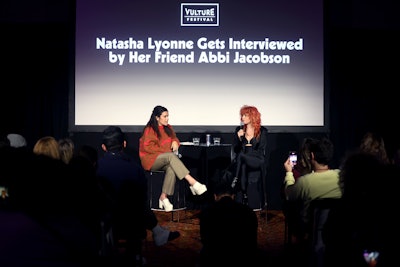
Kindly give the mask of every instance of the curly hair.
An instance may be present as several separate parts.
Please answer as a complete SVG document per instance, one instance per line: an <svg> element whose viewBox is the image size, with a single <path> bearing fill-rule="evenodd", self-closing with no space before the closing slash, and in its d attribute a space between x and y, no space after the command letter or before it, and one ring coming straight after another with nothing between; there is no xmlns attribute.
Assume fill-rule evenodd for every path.
<svg viewBox="0 0 400 267"><path fill-rule="evenodd" d="M240 116L242 116L245 114L249 117L252 125L253 125L254 129L254 136L258 139L261 133L261 115L257 108L254 106L245 105L241 107L240 112Z"/></svg>
<svg viewBox="0 0 400 267"><path fill-rule="evenodd" d="M390 161L386 151L385 145L383 137L376 133L371 132L367 132L363 137L360 144L360 150L366 153L368 153L374 155L380 160L384 163L389 163Z"/></svg>

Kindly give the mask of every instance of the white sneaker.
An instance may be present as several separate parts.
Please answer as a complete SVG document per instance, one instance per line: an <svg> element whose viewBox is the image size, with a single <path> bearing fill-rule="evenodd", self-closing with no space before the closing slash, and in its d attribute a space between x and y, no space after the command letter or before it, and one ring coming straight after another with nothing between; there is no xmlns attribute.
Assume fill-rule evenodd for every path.
<svg viewBox="0 0 400 267"><path fill-rule="evenodd" d="M162 209L164 208L165 211L168 212L173 210L173 206L170 202L168 198L163 199L165 200L160 200L159 198L159 208Z"/></svg>
<svg viewBox="0 0 400 267"><path fill-rule="evenodd" d="M234 189L238 180L237 176L236 178L235 176L231 184L232 189L233 187Z"/></svg>
<svg viewBox="0 0 400 267"><path fill-rule="evenodd" d="M207 191L207 187L205 185L198 182L197 181L194 185L189 187L193 195L200 195Z"/></svg>

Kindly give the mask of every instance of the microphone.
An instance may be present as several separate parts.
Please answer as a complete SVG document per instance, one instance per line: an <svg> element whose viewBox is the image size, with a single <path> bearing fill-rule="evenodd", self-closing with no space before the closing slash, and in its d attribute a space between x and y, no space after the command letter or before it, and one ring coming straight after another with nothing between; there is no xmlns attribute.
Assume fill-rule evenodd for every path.
<svg viewBox="0 0 400 267"><path fill-rule="evenodd" d="M243 121L240 121L240 129L243 129L244 128L244 124ZM240 139L241 142L243 140L243 136L240 136L239 140Z"/></svg>

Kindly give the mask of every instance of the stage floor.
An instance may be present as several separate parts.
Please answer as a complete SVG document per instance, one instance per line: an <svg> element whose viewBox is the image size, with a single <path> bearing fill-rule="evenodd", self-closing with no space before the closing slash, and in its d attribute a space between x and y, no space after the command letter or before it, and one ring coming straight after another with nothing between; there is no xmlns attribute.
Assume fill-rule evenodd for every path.
<svg viewBox="0 0 400 267"><path fill-rule="evenodd" d="M148 267L155 266L173 266L175 267L180 266L184 267L198 266L199 252L201 248L201 244L199 236L199 221L198 216L199 210L183 210L175 212L154 211L161 225L173 231L178 231L182 234L179 238L161 247L156 247L153 242L151 233L149 230L144 246L144 256L146 259ZM260 250L262 251L264 266L275 267L285 266L284 253L284 216L281 210L271 210L267 211L263 210L256 212L259 219L259 228L258 241Z"/></svg>

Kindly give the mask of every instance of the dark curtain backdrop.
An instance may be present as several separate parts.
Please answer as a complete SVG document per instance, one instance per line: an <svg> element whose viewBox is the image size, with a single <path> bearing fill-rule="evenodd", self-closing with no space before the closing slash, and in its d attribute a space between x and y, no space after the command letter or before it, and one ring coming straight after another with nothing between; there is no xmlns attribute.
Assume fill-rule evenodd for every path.
<svg viewBox="0 0 400 267"><path fill-rule="evenodd" d="M68 135L68 107L69 69L69 26L64 23L11 23L3 25L1 46L3 69L2 103L1 108L2 133L16 132L25 135L30 145L43 135L52 135L60 138Z"/></svg>

